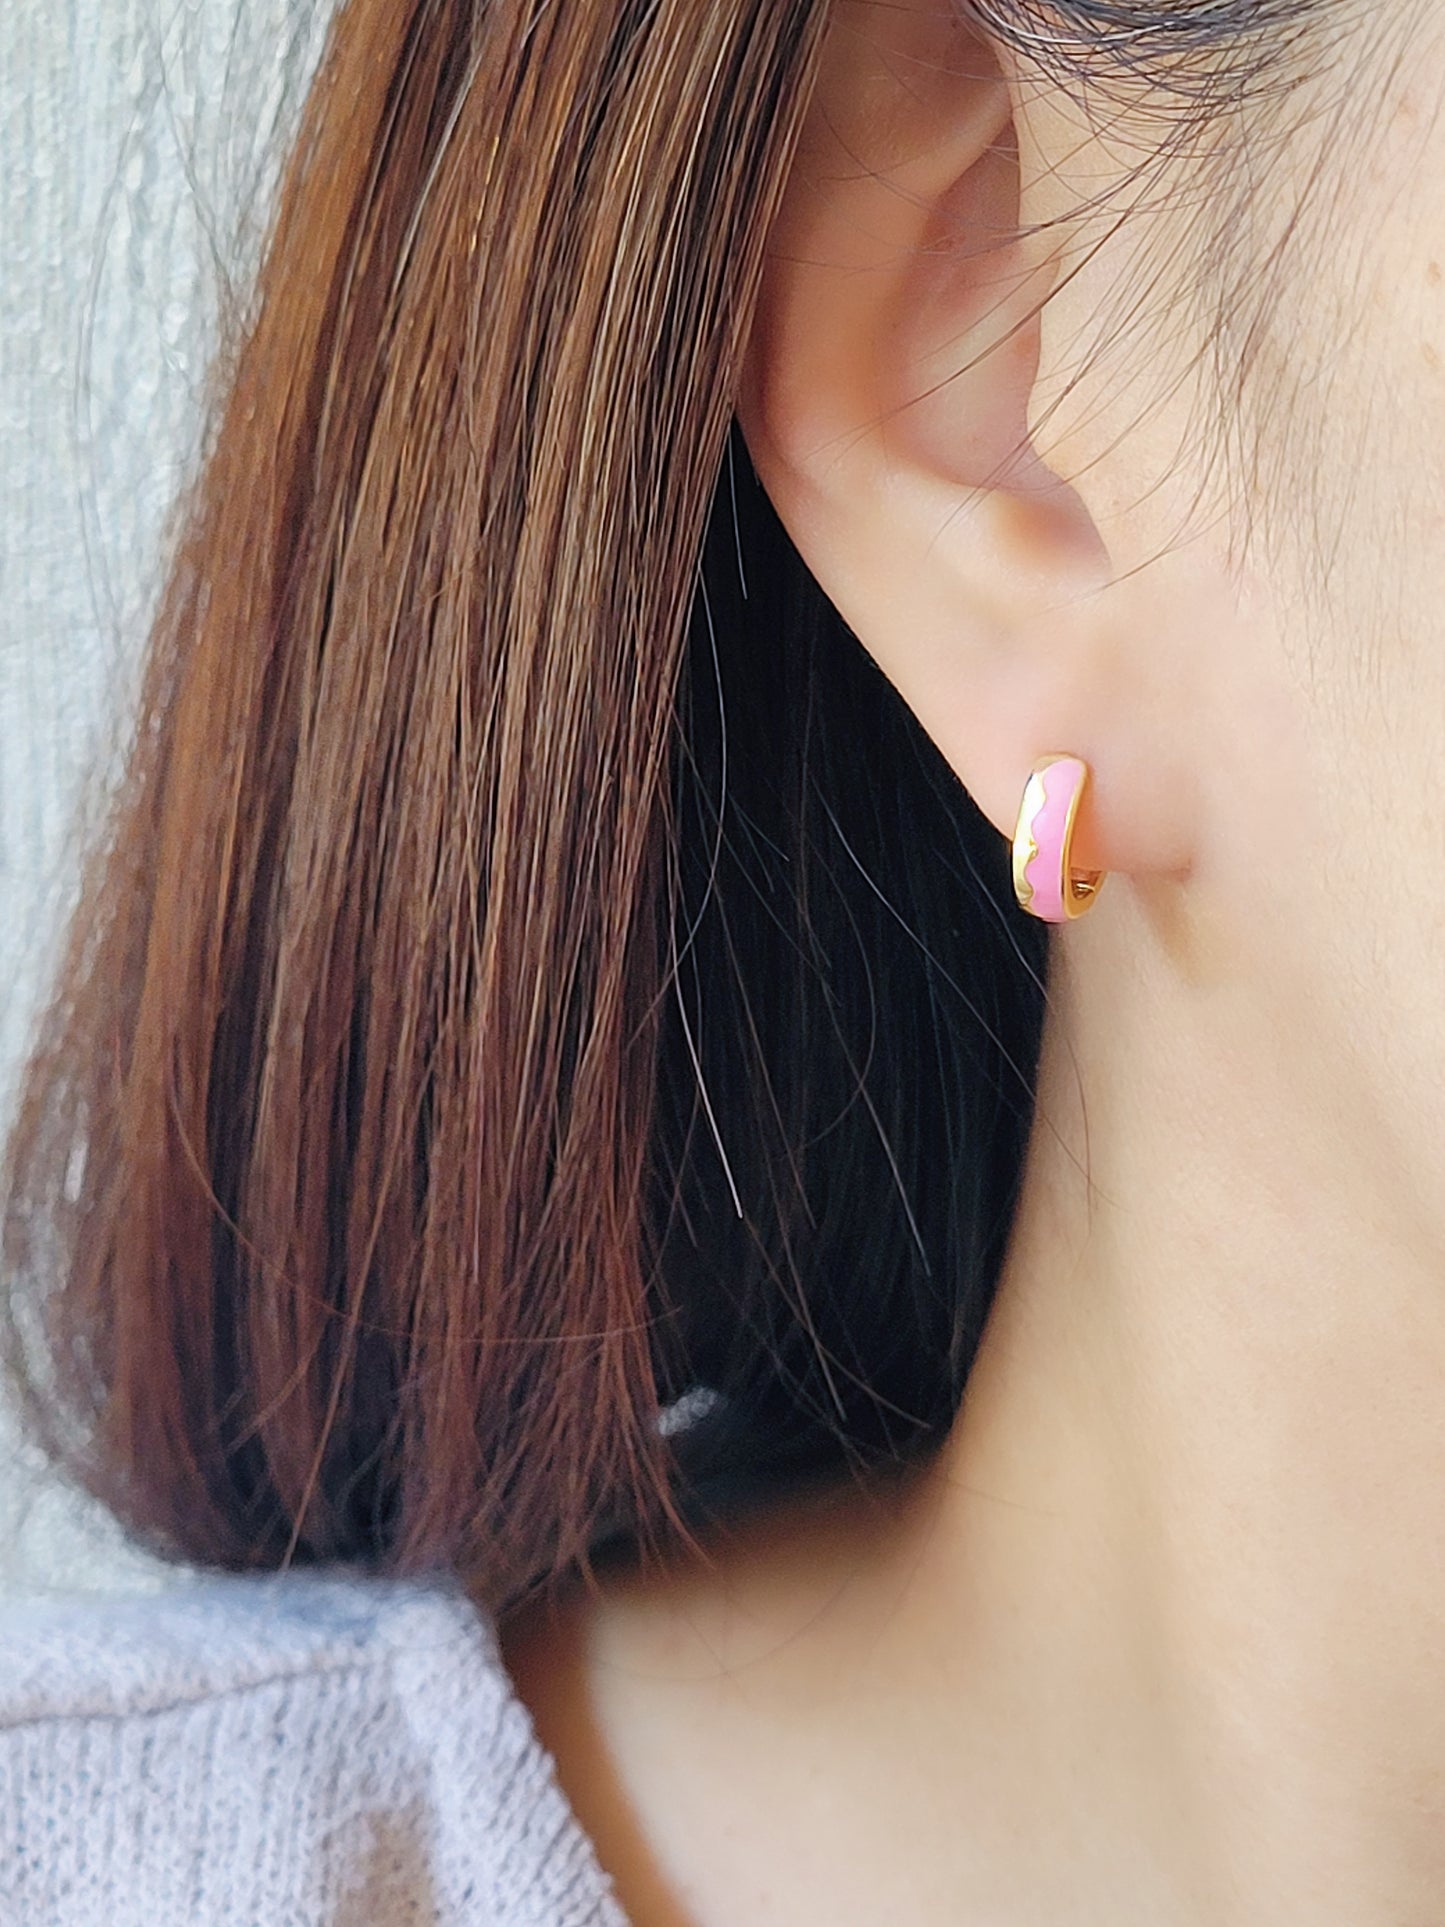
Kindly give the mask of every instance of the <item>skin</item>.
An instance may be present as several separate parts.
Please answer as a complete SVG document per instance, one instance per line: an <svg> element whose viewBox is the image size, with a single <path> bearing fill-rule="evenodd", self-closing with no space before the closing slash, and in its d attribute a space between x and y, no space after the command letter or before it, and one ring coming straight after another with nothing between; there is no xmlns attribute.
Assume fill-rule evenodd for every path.
<svg viewBox="0 0 1445 1927"><path fill-rule="evenodd" d="M1075 854L1112 874L1093 913L1058 932L1037 1126L1011 1252L963 1409L936 1462L877 1493L814 1491L736 1535L711 1566L620 1579L563 1615L510 1628L505 1656L638 1927L973 1923L1129 1927L1428 1927L1445 1915L1445 810L1445 226L1445 33L1424 8L1381 3L1353 38L1328 4L1314 30L1336 65L1240 134L1256 157L1240 255L1258 262L1288 232L1273 279L1254 273L1220 346L1226 368L1261 323L1223 444L1210 293L1197 157L1179 156L1129 221L1078 210L1160 141L1156 104L1126 95L1097 115L986 50L932 0L885 8L840 0L808 133L774 240L740 413L759 472L807 563L1006 837L1033 759L1054 749L1087 757L1096 781Z"/></svg>

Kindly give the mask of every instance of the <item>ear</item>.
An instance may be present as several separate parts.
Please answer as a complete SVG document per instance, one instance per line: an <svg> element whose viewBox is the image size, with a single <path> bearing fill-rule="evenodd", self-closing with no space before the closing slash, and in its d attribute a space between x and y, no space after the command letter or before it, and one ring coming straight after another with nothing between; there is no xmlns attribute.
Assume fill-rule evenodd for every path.
<svg viewBox="0 0 1445 1927"><path fill-rule="evenodd" d="M1034 760L1056 750L1084 756L1095 772L1075 851L1087 867L1164 871L1186 863L1179 830L1155 813L1141 834L1138 797L1128 775L1139 750L1117 739L1120 716L1142 721L1129 673L1141 603L1116 589L1107 545L1083 498L1041 459L1028 432L1040 375L1040 311L1060 272L1061 226L1044 220L1030 233L1026 169L1046 170L1031 128L1020 164L1018 88L992 49L962 18L957 0L906 0L891 6L836 0L817 87L770 247L737 413L759 476L801 556L846 622L902 693L986 815L1008 836Z"/></svg>

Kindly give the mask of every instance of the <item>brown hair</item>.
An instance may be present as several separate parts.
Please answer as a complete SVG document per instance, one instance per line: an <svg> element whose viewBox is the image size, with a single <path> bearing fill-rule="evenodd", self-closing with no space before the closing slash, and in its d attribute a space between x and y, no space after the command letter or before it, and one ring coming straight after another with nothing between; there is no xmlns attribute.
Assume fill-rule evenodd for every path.
<svg viewBox="0 0 1445 1927"><path fill-rule="evenodd" d="M578 1568L612 1538L650 1545L773 1479L902 1458L937 1438L955 1411L997 1276L1026 1138L1041 1014L1042 933L1012 911L1001 844L802 568L754 477L731 411L766 238L808 97L826 0L670 0L542 7L510 0L352 0L339 15L284 183L252 314L218 380L214 430L151 641L133 753L84 885L6 1153L2 1217L11 1349L40 1436L152 1546L232 1568L340 1558L398 1570L456 1566L498 1608Z"/></svg>

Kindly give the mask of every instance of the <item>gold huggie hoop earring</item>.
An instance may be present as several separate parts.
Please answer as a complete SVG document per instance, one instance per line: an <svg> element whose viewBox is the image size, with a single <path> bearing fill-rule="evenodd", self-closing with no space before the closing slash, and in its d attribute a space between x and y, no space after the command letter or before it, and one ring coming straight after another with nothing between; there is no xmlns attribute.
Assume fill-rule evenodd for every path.
<svg viewBox="0 0 1445 1927"><path fill-rule="evenodd" d="M1018 902L1023 909L1046 922L1057 923L1078 919L1094 905L1107 873L1075 871L1071 864L1071 847L1076 819L1090 775L1089 764L1072 755L1054 754L1040 759L1034 766L1025 789L1013 845L1013 881Z"/></svg>

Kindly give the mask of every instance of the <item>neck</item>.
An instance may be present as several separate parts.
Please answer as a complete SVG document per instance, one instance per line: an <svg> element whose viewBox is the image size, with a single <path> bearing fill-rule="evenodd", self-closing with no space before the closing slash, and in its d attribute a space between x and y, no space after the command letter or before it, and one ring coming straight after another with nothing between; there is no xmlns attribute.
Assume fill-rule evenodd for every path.
<svg viewBox="0 0 1445 1927"><path fill-rule="evenodd" d="M1182 977L1126 916L1100 914L1068 932L1056 968L1034 1143L1008 1262L958 1422L927 1472L875 1505L807 1499L762 1521L709 1567L618 1588L567 1637L512 1651L586 1820L633 1882L623 1890L638 1923L870 1919L1237 1927L1306 1919L1315 1927L1424 1927L1441 1919L1445 1853L1445 1300L1431 1260L1443 1240L1419 1207L1418 1156L1391 1155L1391 1129L1341 1047L1320 1047L1321 1005L1287 984L1276 995ZM569 1717L553 1716L579 1651L588 1655ZM686 1905L659 1904L658 1866Z"/></svg>
<svg viewBox="0 0 1445 1927"><path fill-rule="evenodd" d="M1007 1639L1003 1660L1040 1750L1054 1721L1069 1776L1051 1790L1077 1813L1079 1854L1151 1861L1159 1886L1139 1918L1224 1923L1300 1919L1358 1927L1439 1920L1445 1892L1445 1306L1438 1264L1442 1235L1404 1188L1412 1157L1389 1155L1400 1122L1380 1116L1366 1083L1301 1027L1297 992L1275 1009L1149 977L1137 928L1127 934L1132 970L1120 975L1104 923L1078 926L1058 972L1031 1168L1006 1274L964 1411L941 1461L949 1524L932 1539L959 1586L987 1602L985 1641Z"/></svg>

